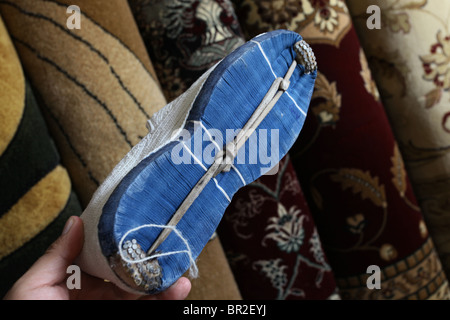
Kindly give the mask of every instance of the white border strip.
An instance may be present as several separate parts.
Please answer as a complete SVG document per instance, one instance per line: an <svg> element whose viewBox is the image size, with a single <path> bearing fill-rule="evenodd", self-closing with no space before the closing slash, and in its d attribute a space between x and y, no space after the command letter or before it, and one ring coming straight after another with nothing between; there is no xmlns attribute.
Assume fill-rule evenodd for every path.
<svg viewBox="0 0 450 320"><path fill-rule="evenodd" d="M209 136L209 140L216 146L218 150L221 150L220 146L217 143L217 142L212 139L212 136L208 130L205 126L201 121L193 120L188 121L191 122L195 124L200 124L200 125L208 135ZM243 186L246 186L247 184L245 180L240 172L234 164L231 165L231 166L236 172L241 180L243 184Z"/></svg>
<svg viewBox="0 0 450 320"><path fill-rule="evenodd" d="M259 49L263 55L273 74L276 79L277 77L277 76L274 71L271 64L266 55L260 43L256 41L252 40L250 41L258 45ZM294 103L298 110L306 117L307 115L300 107L294 99L288 92L289 91L285 91L285 92L288 96Z"/></svg>
<svg viewBox="0 0 450 320"><path fill-rule="evenodd" d="M184 142L181 142L183 146L192 156L197 163L206 171L208 170L203 164L192 152L186 145ZM214 181L218 189L222 192L229 202L231 202L231 200L227 193L225 191L219 184L216 178L213 178Z"/></svg>

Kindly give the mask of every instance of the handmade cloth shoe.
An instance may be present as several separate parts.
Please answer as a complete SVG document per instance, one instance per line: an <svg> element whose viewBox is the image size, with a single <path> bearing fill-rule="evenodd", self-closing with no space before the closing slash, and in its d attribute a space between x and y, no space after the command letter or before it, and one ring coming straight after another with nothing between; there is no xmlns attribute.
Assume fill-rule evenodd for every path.
<svg viewBox="0 0 450 320"><path fill-rule="evenodd" d="M197 274L195 260L213 234L235 192L275 167L297 139L303 125L314 87L317 65L312 51L299 35L291 31L279 30L258 36L237 49L208 71L183 95L156 113L149 121L149 134L124 157L96 192L82 216L85 224L85 245L77 262L85 272L109 280L128 292L153 294L165 290L189 269L194 278Z"/></svg>

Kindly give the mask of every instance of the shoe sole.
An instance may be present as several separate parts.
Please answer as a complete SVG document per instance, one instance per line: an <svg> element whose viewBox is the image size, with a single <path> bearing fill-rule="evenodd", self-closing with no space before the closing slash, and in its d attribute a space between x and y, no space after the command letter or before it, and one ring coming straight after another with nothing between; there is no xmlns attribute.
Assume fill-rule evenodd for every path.
<svg viewBox="0 0 450 320"><path fill-rule="evenodd" d="M256 151L251 160L250 150L256 150L250 139L246 142L230 171L220 173L210 180L187 210L184 216L176 225L177 232L172 232L156 249L156 254L169 253L152 259L147 259L149 250L171 218L211 164L201 156L208 153L213 157L217 152L216 143L211 140L211 132L226 139L230 131L243 128L277 77L283 78L296 56L294 45L303 39L294 32L281 30L260 35L234 51L218 64L205 82L194 103L185 123L183 140L172 140L144 159L127 174L116 187L105 204L98 225L99 242L102 253L108 260L114 271L125 285L146 293L154 294L165 290L188 270L212 236L233 196L239 189L255 180L270 169ZM285 156L299 135L304 123L314 86L316 72L306 74L304 66L298 65L291 78L289 87L258 127L258 132L266 133L266 139L262 141L262 133L257 144L273 151L275 141L278 156L274 165ZM190 159L189 163L180 163L174 155ZM222 146L229 142L234 136L229 136ZM124 254L128 259L136 262L124 261Z"/></svg>

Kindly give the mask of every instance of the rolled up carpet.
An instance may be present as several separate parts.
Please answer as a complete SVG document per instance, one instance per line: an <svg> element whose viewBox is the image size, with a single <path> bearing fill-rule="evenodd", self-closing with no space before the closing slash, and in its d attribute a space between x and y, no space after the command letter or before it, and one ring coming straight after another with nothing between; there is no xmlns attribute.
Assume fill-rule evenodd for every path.
<svg viewBox="0 0 450 320"><path fill-rule="evenodd" d="M27 0L13 1L0 1L0 10L16 46L25 70L38 95L42 98L41 107L60 151L62 159L72 178L76 190L84 208L97 187L120 160L146 133L145 121L166 103L151 67L151 63L146 53L131 13L126 1L114 0L105 5L96 1L31 1ZM66 22L71 16L66 12L69 5L79 5L81 18L80 29L69 29Z"/></svg>
<svg viewBox="0 0 450 320"><path fill-rule="evenodd" d="M133 13L159 80L164 94L168 101L172 101L183 93L205 72L216 63L245 42L242 36L239 23L235 15L233 7L230 1L205 0L173 1L154 0L150 1L140 0L128 1Z"/></svg>
<svg viewBox="0 0 450 320"><path fill-rule="evenodd" d="M395 139L365 57L360 45L344 1L311 1L291 2L287 8L280 8L269 1L238 0L239 16L247 22L240 22L243 28L249 27L246 32L254 31L261 32L284 27L301 33L310 42L319 62L319 71L314 93L304 130L290 153L300 181L306 196L343 299L441 299L449 296L448 283L414 194ZM379 266L380 275L380 290L370 290L367 284L371 274L367 271L370 266Z"/></svg>
<svg viewBox="0 0 450 320"><path fill-rule="evenodd" d="M14 283L47 249L60 234L66 221L71 215L81 215L81 207L74 192L66 169L61 165L59 155L35 100L33 92L24 75L20 61L2 20L0 19L0 174L0 271L0 296L4 295Z"/></svg>
<svg viewBox="0 0 450 320"><path fill-rule="evenodd" d="M315 300L340 299L333 273L323 249L320 238L308 205L304 197L293 166L288 155L279 164L279 170L276 175L266 176L260 178L243 189L237 192L226 212L217 232L224 238L223 244L227 254L244 299L275 300Z"/></svg>
<svg viewBox="0 0 450 320"><path fill-rule="evenodd" d="M450 209L448 200L450 196L450 114L448 108L450 81L450 41L448 13L450 9L450 3L436 0L422 1L376 1L381 13L378 17L381 24L381 29L368 30L366 25L369 18L375 11L366 12L370 1L351 1L347 3L355 20L355 26L365 50L387 112L402 153L405 163L432 237L443 263L447 276L450 276Z"/></svg>

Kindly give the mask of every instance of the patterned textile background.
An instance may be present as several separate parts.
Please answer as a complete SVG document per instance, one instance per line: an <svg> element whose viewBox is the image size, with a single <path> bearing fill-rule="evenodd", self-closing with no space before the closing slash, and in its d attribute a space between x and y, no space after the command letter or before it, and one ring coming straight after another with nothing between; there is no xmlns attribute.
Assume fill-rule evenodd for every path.
<svg viewBox="0 0 450 320"><path fill-rule="evenodd" d="M318 60L319 74L309 114L300 138L291 151L291 157L311 209L343 299L377 299L422 298L437 299L448 295L448 283L430 238L420 210L418 206L387 118L363 51L360 46L344 1L286 1L284 6L277 6L277 2L244 0L236 1L241 24L248 36L273 29L288 28L298 32L311 44ZM381 266L382 276L381 290L369 290L366 285L367 269L371 265Z"/></svg>
<svg viewBox="0 0 450 320"><path fill-rule="evenodd" d="M238 47L244 43L239 24L235 15L233 7L229 0L216 0L200 1L196 0L176 1L150 0L131 0L129 2L159 79L161 86L166 98L170 101L179 96L208 69Z"/></svg>
<svg viewBox="0 0 450 320"><path fill-rule="evenodd" d="M375 78L396 136L415 190L433 238L447 274L450 275L450 116L448 105L450 100L450 1L424 0L376 1L382 12L382 28L378 30L369 30L365 27L367 16L366 9L370 1L359 1L349 0L348 3Z"/></svg>
<svg viewBox="0 0 450 320"><path fill-rule="evenodd" d="M231 2L226 0L197 1L199 0L181 1L142 0L138 1L129 1L167 99L172 100L185 91L198 77L245 41ZM268 224L256 221L261 219L268 220L282 214L288 219L293 212L282 213L279 208L301 208L301 215L296 211L293 219L308 220L297 232L303 233L298 241L309 241L314 233L314 224L308 213L295 173L289 159L285 159L286 166L282 174L260 178L260 183L275 188L274 181L279 180L278 184L287 177L296 188L297 197L276 197L273 205L266 205L262 208L248 208L249 211L259 211L248 215L235 205L252 196L255 190L251 187L241 189L236 195L224 216L223 227L218 233L220 239L228 254L248 257L244 265L233 259L232 266L239 288L244 299L259 297L268 299L273 298L327 298L335 291L336 287L332 273L325 260L318 237L314 237L316 254L321 256L321 272L317 275L320 279L316 281L313 277L307 277L309 265L295 263L295 254L286 254L289 260L285 261L290 272L302 274L294 284L302 283L304 287L303 291L289 293L287 287L284 295L277 294L272 281L261 281L261 277L266 277L269 266L256 270L248 260L255 258L251 255L256 252L260 260L282 260L283 252L276 248L269 249L259 240L241 236L233 227L245 219L251 229L258 233L263 233ZM222 279L210 279L211 268L206 266L203 276L208 278L210 283L218 289L217 296L224 296L227 286ZM192 284L196 287L196 280ZM254 290L257 286L261 290ZM313 255L307 252L308 257ZM320 291L319 287L325 290Z"/></svg>
<svg viewBox="0 0 450 320"><path fill-rule="evenodd" d="M334 276L323 251L322 245L308 206L305 200L289 156L280 161L279 173L275 175L262 177L237 193L233 199L219 227L219 233L224 240L223 242L242 294L245 299L276 299L280 300L295 299L339 299Z"/></svg>
<svg viewBox="0 0 450 320"><path fill-rule="evenodd" d="M69 216L81 214L81 208L77 198L73 191L70 179L66 170L60 163L60 157L40 112L31 89L24 75L19 59L2 20L0 19L0 181L0 275L0 297L3 297L16 280L40 257L60 234L65 223Z"/></svg>

